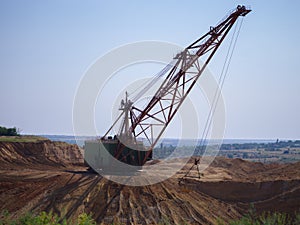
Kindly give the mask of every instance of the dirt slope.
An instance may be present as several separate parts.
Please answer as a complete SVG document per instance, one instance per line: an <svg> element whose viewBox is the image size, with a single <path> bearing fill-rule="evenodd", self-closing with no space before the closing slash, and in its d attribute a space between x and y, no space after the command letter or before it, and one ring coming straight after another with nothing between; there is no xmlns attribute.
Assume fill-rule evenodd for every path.
<svg viewBox="0 0 300 225"><path fill-rule="evenodd" d="M93 218L100 224L161 224L165 223L178 224L216 224L218 217L226 221L240 217L249 207L249 203L254 203L258 211L275 210L284 211L290 213L300 209L300 163L281 165L277 164L265 165L261 163L253 163L237 159L231 159L217 158L205 171L200 181L194 178L186 180L184 185L178 185L178 178L183 171L171 178L161 183L153 185L140 187L131 187L114 183L98 175L86 172L86 168L79 164L83 161L79 150L76 146L46 141L41 143L18 143L12 144L0 143L0 210L6 209L17 216L29 210L37 212L44 210L51 210L71 221L80 213L85 212L93 214ZM189 169L193 160L182 169ZM76 166L70 165L75 162Z"/></svg>
<svg viewBox="0 0 300 225"><path fill-rule="evenodd" d="M49 140L41 140L43 141L31 142L0 142L0 169L6 169L10 168L12 169L21 167L22 168L37 168L41 169L51 167L58 167L70 165L81 165L83 162L83 157L82 150L76 145L72 145L62 142L53 142Z"/></svg>
<svg viewBox="0 0 300 225"><path fill-rule="evenodd" d="M220 217L226 220L237 217L240 215L235 208L231 205L202 193L199 191L191 191L179 186L176 179L172 179L162 183L154 185L142 187L132 187L116 184L99 176L92 174L61 172L51 171L46 174L42 173L22 173L18 175L12 173L5 175L2 174L0 189L2 193L0 196L0 204L3 209L7 209L17 215L25 212L29 210L39 211L44 210L53 210L55 213L60 214L71 220L80 213L85 212L92 213L97 222L106 224L117 223L150 224L167 222L179 224L212 224Z"/></svg>

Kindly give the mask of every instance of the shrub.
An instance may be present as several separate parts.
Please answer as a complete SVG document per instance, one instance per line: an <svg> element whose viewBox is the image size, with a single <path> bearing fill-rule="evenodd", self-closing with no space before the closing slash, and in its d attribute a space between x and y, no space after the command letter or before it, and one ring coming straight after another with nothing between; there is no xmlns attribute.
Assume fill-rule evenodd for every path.
<svg viewBox="0 0 300 225"><path fill-rule="evenodd" d="M0 225L66 225L68 224L66 220L57 216L58 215L51 213L53 212L46 213L48 212L41 212L40 214L36 215L35 215L31 213L27 213L17 219L13 219L7 211L3 211L0 217ZM77 223L71 223L69 224L80 225L96 225L95 221L92 219L91 215L89 215L85 213L79 215L77 219Z"/></svg>
<svg viewBox="0 0 300 225"><path fill-rule="evenodd" d="M228 223L224 223L223 221L218 221L218 224L221 225L229 224L232 225L296 225L300 224L300 213L296 214L294 218L293 218L289 215L285 213L280 213L276 212L272 213L270 212L266 212L268 213L263 213L259 216L253 218L253 214L249 213L241 218L237 220L233 220Z"/></svg>
<svg viewBox="0 0 300 225"><path fill-rule="evenodd" d="M0 136L18 136L19 134L16 127L12 128L1 127L0 125Z"/></svg>

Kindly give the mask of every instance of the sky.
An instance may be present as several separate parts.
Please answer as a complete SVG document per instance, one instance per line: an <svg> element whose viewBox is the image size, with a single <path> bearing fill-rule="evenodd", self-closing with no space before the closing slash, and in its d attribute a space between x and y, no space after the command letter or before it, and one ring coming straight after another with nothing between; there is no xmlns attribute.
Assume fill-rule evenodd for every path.
<svg viewBox="0 0 300 225"><path fill-rule="evenodd" d="M300 75L299 60L300 48L299 43L300 37L299 14L300 2L296 0L277 0L270 2L258 0L238 1L169 1L91 1L62 0L32 1L0 0L0 7L0 106L0 126L17 127L25 134L73 134L72 117L73 100L82 77L94 61L117 47L133 42L149 40L157 40L185 46L208 31L210 26L216 23L239 4L250 5L253 11L245 17L236 48L230 66L229 73L223 88L223 96L226 108L226 123L225 138L292 139L300 139ZM216 76L220 73L223 62L217 55L209 66L209 70ZM97 123L106 125L99 130L105 132L108 124L99 117ZM218 55L222 56L226 49L222 49Z"/></svg>

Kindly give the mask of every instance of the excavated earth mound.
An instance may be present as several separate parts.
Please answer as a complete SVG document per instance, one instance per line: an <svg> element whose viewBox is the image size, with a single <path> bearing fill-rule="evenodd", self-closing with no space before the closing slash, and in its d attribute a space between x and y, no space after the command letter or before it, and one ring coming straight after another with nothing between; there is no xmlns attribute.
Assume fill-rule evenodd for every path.
<svg viewBox="0 0 300 225"><path fill-rule="evenodd" d="M0 211L6 209L14 216L18 216L28 211L39 212L44 210L51 211L71 221L75 219L82 212L90 213L97 223L104 224L216 224L218 220L227 221L241 217L253 203L258 213L265 211L280 211L292 214L300 209L300 163L288 164L267 164L249 162L237 159L216 158L210 166L205 169L200 180L196 178L196 170L180 186L178 180L192 165L193 159L178 173L164 182L148 186L134 187L118 184L108 180L96 174L88 172L87 168L83 165L82 150L76 146L60 142L52 142L47 140L34 143L18 143L0 142ZM170 161L170 164L177 163L180 159ZM156 162L148 162L153 165Z"/></svg>
<svg viewBox="0 0 300 225"><path fill-rule="evenodd" d="M81 149L76 145L72 145L64 142L53 142L49 140L41 140L43 141L31 142L6 142L0 141L0 169L4 169L33 168L42 169L54 167L65 167L69 165L82 165L83 161L83 153Z"/></svg>

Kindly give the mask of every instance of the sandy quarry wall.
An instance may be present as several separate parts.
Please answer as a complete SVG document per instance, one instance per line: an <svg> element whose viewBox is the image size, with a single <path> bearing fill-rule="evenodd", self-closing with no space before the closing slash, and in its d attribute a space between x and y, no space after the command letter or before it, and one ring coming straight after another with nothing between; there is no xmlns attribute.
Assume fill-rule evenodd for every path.
<svg viewBox="0 0 300 225"><path fill-rule="evenodd" d="M263 201L278 195L282 195L287 192L296 188L300 186L300 180L289 180L285 181L281 180L275 180L277 181L257 182L253 183L247 182L234 182L230 181L212 182L200 182L197 186L197 191L200 191L206 194L227 202L246 202L244 203L250 202Z"/></svg>
<svg viewBox="0 0 300 225"><path fill-rule="evenodd" d="M62 142L53 142L49 140L42 140L44 141L32 142L0 142L0 168L3 167L7 168L12 166L33 167L41 165L46 166L65 166L69 164L78 165L83 163L83 157L82 150L77 145L73 145Z"/></svg>

